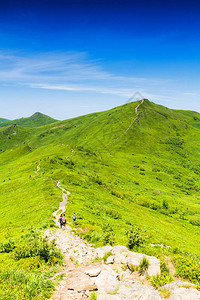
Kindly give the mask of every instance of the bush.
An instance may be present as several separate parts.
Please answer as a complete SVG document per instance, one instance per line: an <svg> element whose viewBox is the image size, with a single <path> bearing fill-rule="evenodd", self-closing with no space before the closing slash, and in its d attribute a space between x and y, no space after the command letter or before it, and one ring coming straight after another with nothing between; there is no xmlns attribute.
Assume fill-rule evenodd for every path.
<svg viewBox="0 0 200 300"><path fill-rule="evenodd" d="M133 249L134 247L138 247L142 245L146 242L148 238L146 232L143 228L135 226L134 226L128 230L127 234L128 238L128 242L127 245L129 249Z"/></svg>
<svg viewBox="0 0 200 300"><path fill-rule="evenodd" d="M116 210L112 209L106 209L105 213L106 211L106 215L107 214L111 216L112 218L117 219L121 219L122 217L120 213Z"/></svg>
<svg viewBox="0 0 200 300"><path fill-rule="evenodd" d="M200 226L200 218L194 217L196 218L190 219L189 223L190 222L192 225L199 226Z"/></svg>
<svg viewBox="0 0 200 300"><path fill-rule="evenodd" d="M200 281L200 264L197 262L190 259L189 258L179 255L174 258L175 267L176 271L176 275L182 277L180 278L188 279L193 282L195 283L199 281Z"/></svg>
<svg viewBox="0 0 200 300"><path fill-rule="evenodd" d="M104 231L103 238L103 244L106 245L107 245L107 244L112 246L114 242L114 231L112 227L108 224L108 225L103 227L103 233Z"/></svg>
<svg viewBox="0 0 200 300"><path fill-rule="evenodd" d="M173 281L173 278L169 275L164 275L160 274L162 275L158 275L152 276L152 278L150 279L152 286L154 286L156 288L157 288Z"/></svg>
<svg viewBox="0 0 200 300"><path fill-rule="evenodd" d="M13 256L15 260L19 260L23 258L31 257L35 257L38 256L47 263L51 264L55 264L60 261L60 263L62 259L62 255L59 249L56 248L55 241L48 242L46 238L36 237L34 237L34 238L26 243L19 244L14 250L13 252Z"/></svg>
<svg viewBox="0 0 200 300"><path fill-rule="evenodd" d="M149 266L149 260L144 256L138 267L138 270L140 275L144 275L144 274L147 270Z"/></svg>
<svg viewBox="0 0 200 300"><path fill-rule="evenodd" d="M4 243L0 243L0 253L8 253L12 251L13 251L14 247L15 249L15 244L13 240L10 240Z"/></svg>

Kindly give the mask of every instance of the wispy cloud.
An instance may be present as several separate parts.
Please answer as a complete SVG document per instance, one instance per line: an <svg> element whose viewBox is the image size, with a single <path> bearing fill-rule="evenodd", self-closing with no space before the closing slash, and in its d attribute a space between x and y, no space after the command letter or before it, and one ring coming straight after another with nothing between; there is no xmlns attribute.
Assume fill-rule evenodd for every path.
<svg viewBox="0 0 200 300"><path fill-rule="evenodd" d="M80 53L68 52L66 53L45 53L32 56L6 53L0 53L0 63L1 67L0 72L0 84L18 86L24 86L32 88L67 91L74 92L92 92L104 94L111 94L129 98L135 91L158 85L163 83L163 80L159 79L153 79L130 76L122 76L106 71L102 66L102 62L97 60L92 60L88 58L86 53Z"/></svg>

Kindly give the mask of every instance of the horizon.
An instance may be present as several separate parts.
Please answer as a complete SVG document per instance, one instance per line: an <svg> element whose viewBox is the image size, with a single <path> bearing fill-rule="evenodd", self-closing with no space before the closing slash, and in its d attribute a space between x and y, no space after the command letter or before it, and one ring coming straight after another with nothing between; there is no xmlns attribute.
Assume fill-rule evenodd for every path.
<svg viewBox="0 0 200 300"><path fill-rule="evenodd" d="M32 114L27 116L22 116L16 119L14 119L2 118L2 119L6 119L8 121L13 121L25 118L29 118L35 115L36 114L41 114L54 119L51 115L49 115L44 112L37 111ZM64 121L78 117L84 116L90 114L95 114L95 113L107 111L111 109L116 108L114 107L111 108L107 110L95 111L89 113L78 115L74 117L65 119L55 119L55 121ZM140 100L129 101L120 105L119 105L115 107L124 106L122 105L127 104L138 101L142 100L144 99L138 99ZM200 114L199 112L192 110L177 109L173 109L171 110L180 111L186 111L195 112ZM150 101L149 99L145 99L143 100L147 100L157 105L160 105L167 108L172 109L168 107L160 104L155 103L154 101ZM0 117L1 118L1 115Z"/></svg>
<svg viewBox="0 0 200 300"><path fill-rule="evenodd" d="M200 4L197 0L187 1L170 0L165 3L155 0L146 1L114 0L105 1L101 0L62 0L18 1L10 0L0 4L0 85L1 93L0 102L1 106L0 117L12 120L29 116L38 111L44 112L53 118L63 120L86 114L107 110L113 107L125 104L133 95L138 93L149 100L172 109L187 110L195 111L200 113L200 87L199 83L200 73L200 62L199 58L200 46L199 32L200 24L198 13Z"/></svg>

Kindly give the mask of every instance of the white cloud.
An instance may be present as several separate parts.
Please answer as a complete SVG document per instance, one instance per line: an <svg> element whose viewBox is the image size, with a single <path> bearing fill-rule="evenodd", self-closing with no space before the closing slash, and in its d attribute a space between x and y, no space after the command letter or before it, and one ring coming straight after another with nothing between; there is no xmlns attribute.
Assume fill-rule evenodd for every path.
<svg viewBox="0 0 200 300"><path fill-rule="evenodd" d="M93 92L103 94L110 94L125 97L130 97L135 91L161 84L165 81L160 79L138 78L131 76L120 76L117 74L113 74L104 70L100 61L88 59L86 53L80 53L68 52L66 53L45 53L32 56L13 54L0 53L0 62L1 66L0 77L0 84L18 86L24 86L32 88L36 88L54 90L58 90L74 92Z"/></svg>

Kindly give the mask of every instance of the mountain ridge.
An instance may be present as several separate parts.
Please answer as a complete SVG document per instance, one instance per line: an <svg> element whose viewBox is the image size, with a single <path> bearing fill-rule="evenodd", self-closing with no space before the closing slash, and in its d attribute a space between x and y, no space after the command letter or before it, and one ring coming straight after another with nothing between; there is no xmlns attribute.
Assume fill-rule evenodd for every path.
<svg viewBox="0 0 200 300"><path fill-rule="evenodd" d="M17 119L13 120L9 120L3 119L6 121L0 122L0 127L8 126L14 124L25 127L38 127L57 122L58 120L52 118L46 115L39 112L37 112L35 113L29 117L24 117Z"/></svg>

